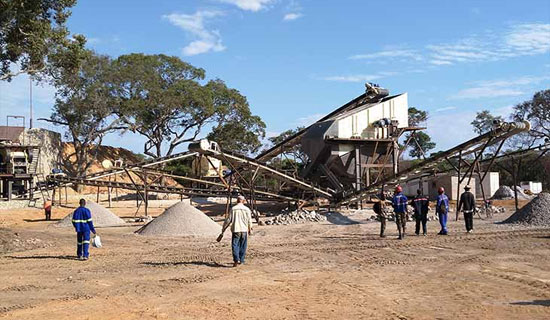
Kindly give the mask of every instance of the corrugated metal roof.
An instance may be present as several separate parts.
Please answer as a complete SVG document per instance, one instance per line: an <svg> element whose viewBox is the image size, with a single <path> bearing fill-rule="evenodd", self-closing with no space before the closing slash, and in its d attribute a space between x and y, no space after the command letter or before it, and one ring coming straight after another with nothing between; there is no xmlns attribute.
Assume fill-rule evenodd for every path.
<svg viewBox="0 0 550 320"><path fill-rule="evenodd" d="M19 142L19 138L21 134L25 129L25 127L9 126L0 126L0 141L6 141Z"/></svg>

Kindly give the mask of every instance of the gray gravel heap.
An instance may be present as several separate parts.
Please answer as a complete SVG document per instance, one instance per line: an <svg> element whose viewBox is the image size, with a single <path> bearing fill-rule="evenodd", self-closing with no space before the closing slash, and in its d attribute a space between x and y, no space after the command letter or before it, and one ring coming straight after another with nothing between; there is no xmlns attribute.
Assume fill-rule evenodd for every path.
<svg viewBox="0 0 550 320"><path fill-rule="evenodd" d="M495 192L491 199L496 200L503 200L512 199L515 197L513 189L507 186L502 185L496 192ZM518 199L523 200L527 200L532 199L527 195L526 195L520 187L516 187L518 191Z"/></svg>
<svg viewBox="0 0 550 320"><path fill-rule="evenodd" d="M501 223L510 223L523 224L537 226L550 226L550 193L540 193L538 196L528 203L505 220Z"/></svg>
<svg viewBox="0 0 550 320"><path fill-rule="evenodd" d="M269 220L265 221L265 225L282 225L295 224L309 222L317 222L326 221L327 219L326 217L314 211L309 211L301 209L302 210L295 210L290 212L283 210L283 213L275 216Z"/></svg>
<svg viewBox="0 0 550 320"><path fill-rule="evenodd" d="M87 201L86 206L91 212L92 218L93 223L95 227L105 227L125 225L125 221L116 215L108 209L92 201ZM72 227L72 217L73 213L70 213L62 219L55 224L55 226L62 227Z"/></svg>
<svg viewBox="0 0 550 320"><path fill-rule="evenodd" d="M167 209L159 216L135 232L144 236L183 236L206 237L215 237L221 233L221 226L201 211L190 204L188 199L175 204Z"/></svg>

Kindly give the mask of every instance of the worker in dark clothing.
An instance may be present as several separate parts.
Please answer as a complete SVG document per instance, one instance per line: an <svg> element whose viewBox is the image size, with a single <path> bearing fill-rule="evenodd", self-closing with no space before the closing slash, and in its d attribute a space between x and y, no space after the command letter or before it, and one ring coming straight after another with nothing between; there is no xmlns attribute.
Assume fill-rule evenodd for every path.
<svg viewBox="0 0 550 320"><path fill-rule="evenodd" d="M89 256L90 232L92 232L95 236L96 232L93 223L90 210L85 207L86 203L85 199L80 199L80 206L73 212L72 222L76 232L77 232L77 255L79 260L88 260Z"/></svg>
<svg viewBox="0 0 550 320"><path fill-rule="evenodd" d="M422 224L423 235L426 236L427 234L427 217L429 209L429 202L428 198L422 195L422 191L418 188L416 197L411 201L411 205L414 210L415 219L416 223L415 230L415 234L419 236L420 228L420 224Z"/></svg>
<svg viewBox="0 0 550 320"><path fill-rule="evenodd" d="M406 223L407 201L408 201L407 197L403 194L401 185L395 188L395 193L393 198L392 203L394 210L396 222L399 234L398 239L402 240L405 236L406 230Z"/></svg>
<svg viewBox="0 0 550 320"><path fill-rule="evenodd" d="M380 235L380 237L384 238L385 236L384 231L385 233L386 223L387 218L385 213L386 207L386 197L384 193L382 192L379 197L379 199L376 199L374 204L373 207L373 211L376 213L381 224Z"/></svg>
<svg viewBox="0 0 550 320"><path fill-rule="evenodd" d="M449 209L449 199L445 193L445 191L443 187L439 187L438 190L438 195L436 205L436 212L438 215L439 220L441 227L441 231L437 234L440 235L446 235L448 234L447 225L447 220Z"/></svg>
<svg viewBox="0 0 550 320"><path fill-rule="evenodd" d="M465 224L466 230L469 233L473 232L473 218L475 210L475 198L472 192L470 192L470 186L465 186L464 188L465 192L461 194L458 208L458 212L463 211L464 215Z"/></svg>

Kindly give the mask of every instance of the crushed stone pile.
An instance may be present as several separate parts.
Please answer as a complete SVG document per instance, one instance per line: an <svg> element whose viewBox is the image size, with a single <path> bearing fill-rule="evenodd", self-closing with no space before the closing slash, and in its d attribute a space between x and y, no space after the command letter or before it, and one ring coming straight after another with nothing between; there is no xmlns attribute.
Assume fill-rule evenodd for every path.
<svg viewBox="0 0 550 320"><path fill-rule="evenodd" d="M144 236L183 236L206 237L215 237L221 233L221 226L201 211L190 204L188 199L175 204L167 209L159 216L135 232Z"/></svg>
<svg viewBox="0 0 550 320"><path fill-rule="evenodd" d="M495 192L491 199L496 200L503 200L514 199L514 191L512 188L503 185ZM516 186L517 191L518 195L518 199L523 200L528 200L532 198L525 194L521 188Z"/></svg>
<svg viewBox="0 0 550 320"><path fill-rule="evenodd" d="M0 254L12 252L30 250L39 248L43 248L51 246L51 244L43 240L38 238L34 238L31 234L25 233L16 232L9 229L4 228L0 228Z"/></svg>
<svg viewBox="0 0 550 320"><path fill-rule="evenodd" d="M282 213L273 217L269 220L265 221L265 225L281 225L296 224L310 222L317 222L326 221L327 217L320 214L314 211L308 211L303 209L291 211L284 209Z"/></svg>
<svg viewBox="0 0 550 320"><path fill-rule="evenodd" d="M125 221L116 215L108 209L92 201L87 201L86 206L91 212L93 223L95 227L105 227L125 225ZM72 227L72 217L73 213L72 212L66 216L55 224L55 226L60 227Z"/></svg>
<svg viewBox="0 0 550 320"><path fill-rule="evenodd" d="M538 196L524 206L524 207L517 211L508 218L501 223L510 223L530 225L537 226L550 226L550 193L540 193Z"/></svg>

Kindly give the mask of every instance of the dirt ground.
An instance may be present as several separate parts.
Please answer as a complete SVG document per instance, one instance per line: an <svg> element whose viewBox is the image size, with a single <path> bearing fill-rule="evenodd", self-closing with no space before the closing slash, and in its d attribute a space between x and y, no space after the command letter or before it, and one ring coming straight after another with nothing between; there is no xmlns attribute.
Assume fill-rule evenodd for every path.
<svg viewBox="0 0 550 320"><path fill-rule="evenodd" d="M475 219L475 234L464 234L463 221L450 221L450 236L437 236L438 221L429 221L427 238L413 236L414 223L408 222L408 237L402 241L396 239L396 228L394 222L388 222L388 238L378 238L379 224L352 215L347 221L356 222L346 225L328 222L281 226L256 226L250 239L246 264L233 269L228 235L220 244L213 239L147 238L133 234L140 224L123 227L97 229L105 246L101 249L91 248L91 260L84 262L75 260L76 238L73 230L50 227L53 222L42 221L42 212L37 209L0 211L0 227L21 237L40 239L40 246L0 254L0 318L13 319L345 319L550 319L550 229L521 228L495 224L511 213L496 215L492 221ZM112 210L120 216L131 217L135 211L130 202ZM54 218L58 219L71 212L71 208L55 208ZM152 208L153 214L160 214L162 208Z"/></svg>

